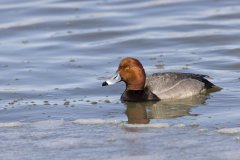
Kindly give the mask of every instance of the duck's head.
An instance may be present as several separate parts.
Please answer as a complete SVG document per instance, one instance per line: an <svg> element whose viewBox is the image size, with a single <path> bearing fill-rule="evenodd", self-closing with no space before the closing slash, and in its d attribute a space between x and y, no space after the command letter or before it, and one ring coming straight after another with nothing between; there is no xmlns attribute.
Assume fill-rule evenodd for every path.
<svg viewBox="0 0 240 160"><path fill-rule="evenodd" d="M145 81L146 77L144 69L142 65L137 59L129 57L122 59L117 70L115 75L110 79L104 82L103 82L102 86L112 85L118 82L123 81L126 83L126 89L129 90L142 90L144 89Z"/></svg>

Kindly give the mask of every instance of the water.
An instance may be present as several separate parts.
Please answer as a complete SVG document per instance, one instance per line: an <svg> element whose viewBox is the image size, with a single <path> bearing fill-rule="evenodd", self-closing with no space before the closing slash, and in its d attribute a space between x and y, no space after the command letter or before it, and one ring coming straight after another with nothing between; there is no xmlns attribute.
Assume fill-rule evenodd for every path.
<svg viewBox="0 0 240 160"><path fill-rule="evenodd" d="M27 159L105 159L157 159L166 160L188 159L195 160L202 159L217 160L221 159L237 160L240 156L240 109L239 105L240 93L240 62L240 35L240 2L236 0L162 0L138 1L122 0L104 1L45 0L39 1L21 0L1 0L0 5L0 68L1 72L0 85L0 147L0 159L6 160ZM223 88L220 92L215 93L189 101L170 103L123 103L119 100L125 86L120 83L114 86L101 87L102 82L113 75L121 58L127 56L136 57L143 63L147 74L166 71L189 72L211 75L211 81Z"/></svg>

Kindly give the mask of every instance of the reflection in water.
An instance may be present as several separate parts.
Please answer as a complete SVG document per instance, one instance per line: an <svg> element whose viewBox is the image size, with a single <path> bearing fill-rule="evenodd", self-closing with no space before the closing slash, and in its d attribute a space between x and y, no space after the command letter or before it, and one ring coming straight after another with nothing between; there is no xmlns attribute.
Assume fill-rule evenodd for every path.
<svg viewBox="0 0 240 160"><path fill-rule="evenodd" d="M128 118L128 123L133 124L146 124L150 122L150 118L151 119L172 118L190 115L190 111L192 107L198 104L202 104L205 103L206 97L207 96L202 95L198 95L200 96L197 96L185 99L170 101L172 100L167 100L155 102L151 101L147 102L126 102L124 103L127 109L126 110L126 114Z"/></svg>

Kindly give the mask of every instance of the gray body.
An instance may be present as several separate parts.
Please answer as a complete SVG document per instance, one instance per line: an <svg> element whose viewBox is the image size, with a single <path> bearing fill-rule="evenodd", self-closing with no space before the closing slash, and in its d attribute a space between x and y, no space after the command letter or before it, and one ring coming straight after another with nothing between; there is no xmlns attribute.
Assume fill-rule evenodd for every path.
<svg viewBox="0 0 240 160"><path fill-rule="evenodd" d="M185 73L165 72L167 73L157 73L146 77L145 88L147 88L155 95L160 99L180 99L192 96L199 94L204 93L209 89L216 87L215 85L208 81L208 80L204 78L209 76L204 75L187 73Z"/></svg>

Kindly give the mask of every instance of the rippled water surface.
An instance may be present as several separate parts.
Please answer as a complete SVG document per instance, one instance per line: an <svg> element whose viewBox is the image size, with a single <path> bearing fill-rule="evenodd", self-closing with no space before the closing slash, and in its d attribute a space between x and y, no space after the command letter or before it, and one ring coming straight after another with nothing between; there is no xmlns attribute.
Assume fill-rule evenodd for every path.
<svg viewBox="0 0 240 160"><path fill-rule="evenodd" d="M198 160L202 159L217 160L238 160L240 156L240 49L240 2L236 0L145 0L45 0L38 1L24 0L1 0L0 5L0 94L0 154L1 160L32 159L73 159L123 159ZM193 99L175 102L139 103L122 103L119 98L125 87L121 82L115 86L101 87L102 82L113 75L121 58L126 56L137 57L143 64L147 74L166 71L191 72L210 75L211 81L223 88L220 92L213 93L205 97L197 97Z"/></svg>

